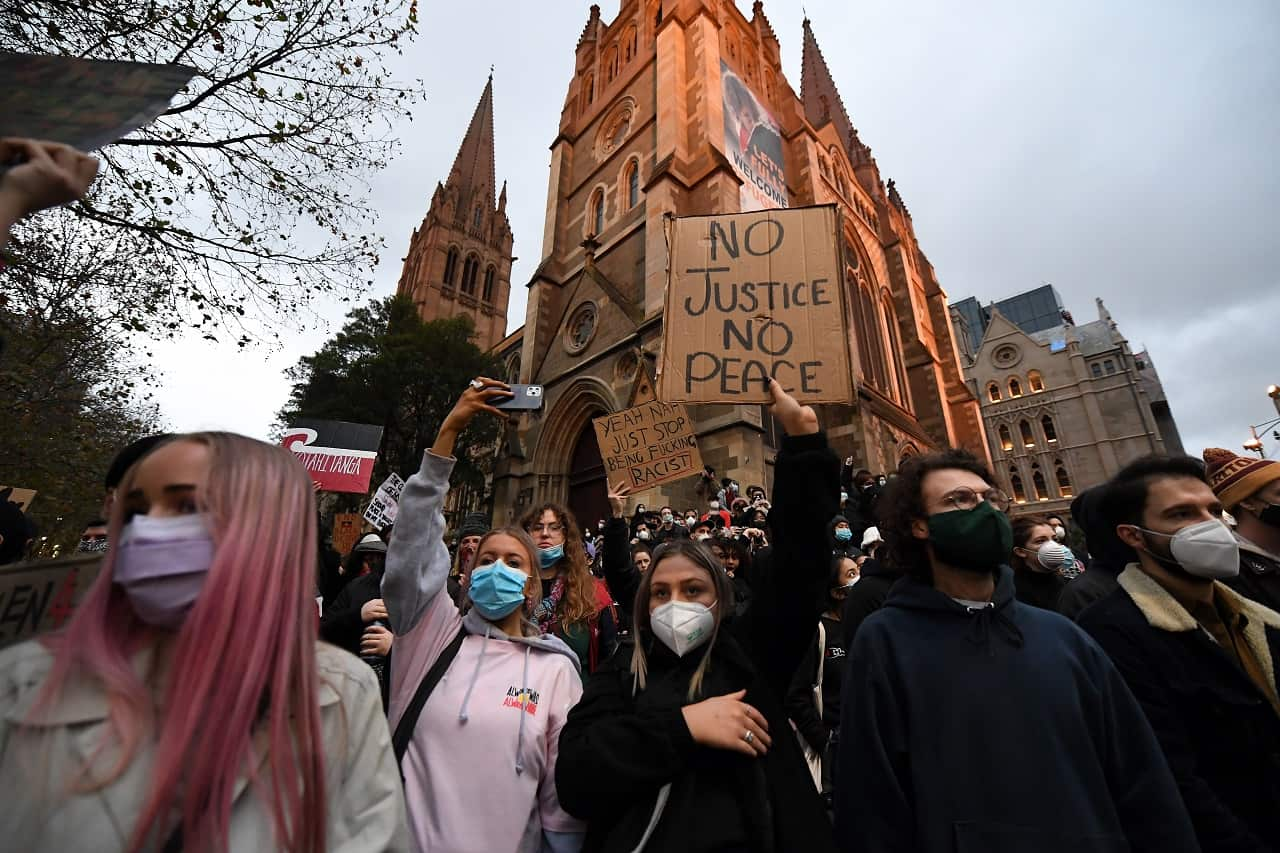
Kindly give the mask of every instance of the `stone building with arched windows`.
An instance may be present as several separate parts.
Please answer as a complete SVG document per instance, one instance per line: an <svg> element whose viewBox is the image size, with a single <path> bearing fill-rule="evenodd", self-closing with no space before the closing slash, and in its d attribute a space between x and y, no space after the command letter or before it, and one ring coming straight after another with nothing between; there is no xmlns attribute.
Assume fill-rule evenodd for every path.
<svg viewBox="0 0 1280 853"><path fill-rule="evenodd" d="M1027 312L1017 324L1003 313L998 302L983 309L972 296L953 306L958 345L972 392L979 397L996 478L1015 500L1014 512L1067 513L1072 499L1085 489L1106 481L1128 462L1149 453L1183 453L1181 441L1156 370L1147 351L1133 353L1101 299L1097 299L1098 319L1078 325L1062 307L1055 291L1043 287L1019 296L1048 295L1054 304L1039 314Z"/></svg>
<svg viewBox="0 0 1280 853"><path fill-rule="evenodd" d="M916 237L910 213L895 183L883 181L876 161L850 120L809 23L804 21L800 90L794 90L782 72L780 43L759 0L746 13L732 0L621 0L616 18L606 22L593 4L572 58L572 71L551 159L542 245L529 286L525 326L495 345L512 379L544 386L544 408L514 420L495 457L491 499L494 524L509 522L538 501L555 500L568 504L586 526L607 514L604 474L590 421L651 395L660 348L667 270L666 219L675 216L739 212L753 193L751 176L738 158L749 147L768 156L777 182L766 207L836 203L841 211L849 348L858 398L851 406L823 406L820 417L838 455L874 472L891 472L908 456L955 444L988 455L979 405L963 376L944 292ZM758 405L692 405L703 461L743 485L769 483L779 433L766 408ZM649 506L701 507L693 478L668 484L641 497Z"/></svg>
<svg viewBox="0 0 1280 853"><path fill-rule="evenodd" d="M497 346L505 338L512 261L513 235L506 213L507 191L505 182L495 200L493 80L489 77L446 181L437 185L423 223L412 233L396 292L413 298L423 319L438 319L464 314L473 318L477 345L485 350Z"/></svg>

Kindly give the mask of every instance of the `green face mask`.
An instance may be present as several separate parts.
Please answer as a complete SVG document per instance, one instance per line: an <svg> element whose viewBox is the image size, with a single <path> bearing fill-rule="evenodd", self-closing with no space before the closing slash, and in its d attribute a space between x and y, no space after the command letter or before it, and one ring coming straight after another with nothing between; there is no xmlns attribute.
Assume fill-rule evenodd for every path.
<svg viewBox="0 0 1280 853"><path fill-rule="evenodd" d="M960 569L977 573L991 572L1009 560L1013 545L1012 526L1006 515L984 501L972 510L955 510L932 515L928 517L929 539L939 560Z"/></svg>

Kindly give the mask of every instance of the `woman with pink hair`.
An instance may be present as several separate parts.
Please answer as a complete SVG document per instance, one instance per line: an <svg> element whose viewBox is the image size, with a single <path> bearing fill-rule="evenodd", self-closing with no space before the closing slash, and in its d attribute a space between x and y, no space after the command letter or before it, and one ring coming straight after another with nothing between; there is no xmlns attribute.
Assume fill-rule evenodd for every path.
<svg viewBox="0 0 1280 853"><path fill-rule="evenodd" d="M182 435L159 445L127 471L111 514L108 550L95 583L63 632L0 651L0 776L7 785L0 803L0 838L25 851L233 850L310 852L407 850L403 797L373 672L354 656L318 642L314 598L317 548L313 488L304 468L284 449L225 432Z"/></svg>

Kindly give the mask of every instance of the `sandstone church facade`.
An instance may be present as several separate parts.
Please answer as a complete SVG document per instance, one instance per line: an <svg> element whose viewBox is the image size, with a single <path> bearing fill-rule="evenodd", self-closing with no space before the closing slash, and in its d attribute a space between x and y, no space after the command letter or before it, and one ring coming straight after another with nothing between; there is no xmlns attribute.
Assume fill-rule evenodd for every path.
<svg viewBox="0 0 1280 853"><path fill-rule="evenodd" d="M749 17L730 0L622 0L617 17L606 23L593 5L579 40L557 137L552 141L546 216L538 262L529 282L525 327L498 341L488 317L504 317L512 251L504 197L493 203L492 80L486 89L449 180L436 190L429 215L413 239L399 291L414 296L425 318L467 312L477 319L478 341L503 357L509 380L545 386L544 408L512 424L494 459L490 504L494 524L506 523L534 504L550 499L566 503L585 525L606 514L604 473L590 420L651 395L660 353L667 266L666 223L668 217L835 203L841 211L849 353L858 395L853 406L823 406L819 415L837 453L874 472L891 472L908 456L953 444L988 458L981 414L960 367L945 294L915 235L910 214L892 180L886 185L869 150L852 124L807 20L804 25L801 90L798 95L782 74L779 42L758 0ZM743 485L769 483L779 435L766 408L756 405L693 405L703 461ZM692 479L666 484L641 497L649 506L701 507ZM480 283L467 294L462 266L472 256ZM494 277L490 303L483 283L491 264Z"/></svg>

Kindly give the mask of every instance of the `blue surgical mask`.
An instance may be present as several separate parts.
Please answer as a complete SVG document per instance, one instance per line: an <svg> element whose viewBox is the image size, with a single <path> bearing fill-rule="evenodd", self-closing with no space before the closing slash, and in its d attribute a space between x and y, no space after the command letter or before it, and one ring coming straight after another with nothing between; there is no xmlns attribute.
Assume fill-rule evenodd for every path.
<svg viewBox="0 0 1280 853"><path fill-rule="evenodd" d="M842 542L846 542L852 540L852 530L848 528L839 528L834 531L835 540Z"/></svg>
<svg viewBox="0 0 1280 853"><path fill-rule="evenodd" d="M499 559L493 563L476 569L472 575L468 590L468 595L477 611L485 618L491 621L501 619L512 613L525 602L524 591L528 578L523 572L508 566Z"/></svg>
<svg viewBox="0 0 1280 853"><path fill-rule="evenodd" d="M563 557L564 551L564 545L563 543L546 548L540 549L539 554L540 564L543 569L547 569L551 567Z"/></svg>

